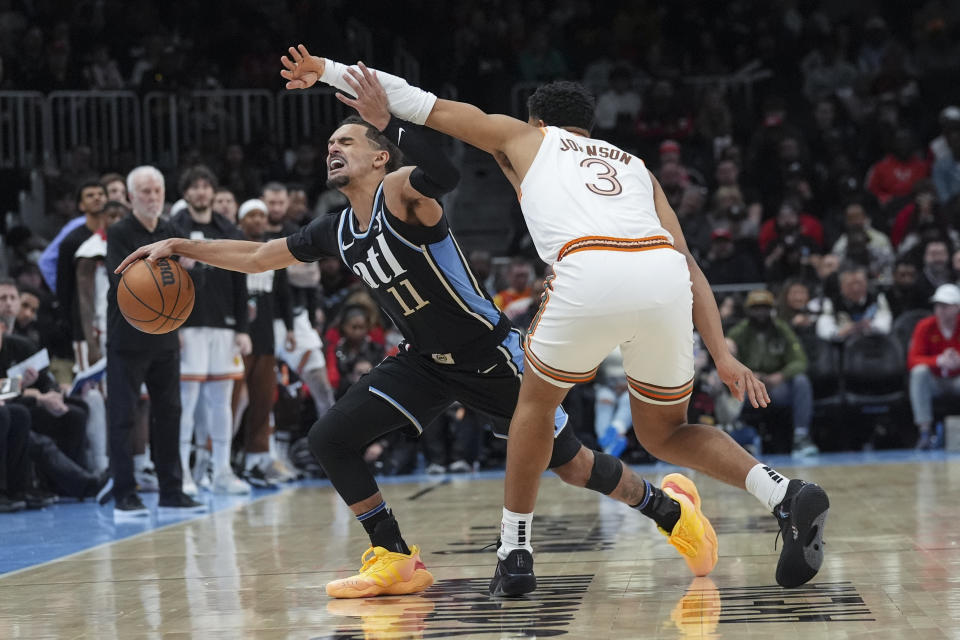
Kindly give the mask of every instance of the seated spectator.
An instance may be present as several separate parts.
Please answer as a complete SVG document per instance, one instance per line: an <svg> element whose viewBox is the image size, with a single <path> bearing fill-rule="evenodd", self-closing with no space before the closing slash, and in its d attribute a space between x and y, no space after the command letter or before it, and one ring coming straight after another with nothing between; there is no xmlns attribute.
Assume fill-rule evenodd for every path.
<svg viewBox="0 0 960 640"><path fill-rule="evenodd" d="M87 413L78 403L66 403L47 368L40 371L28 367L22 378L22 395L14 401L29 409L32 427L36 432L50 436L71 459L81 466L86 463L86 430ZM16 335L9 334L0 336L0 377L6 377L7 370L15 364L22 362L39 351L39 347L27 339Z"/></svg>
<svg viewBox="0 0 960 640"><path fill-rule="evenodd" d="M871 278L877 280L882 284L890 283L892 265L894 261L894 255L890 240L885 234L871 227L871 220L863 203L855 200L847 203L843 210L844 216L845 231L833 245L832 252L840 257L842 261L852 257L848 252L852 244L851 239L857 235L865 235L865 247L867 261L863 263L868 267Z"/></svg>
<svg viewBox="0 0 960 640"><path fill-rule="evenodd" d="M904 198L910 195L916 182L930 175L930 165L917 151L914 136L908 129L899 129L895 134L890 153L870 168L866 181L868 190L877 198L881 205L885 205L896 198Z"/></svg>
<svg viewBox="0 0 960 640"><path fill-rule="evenodd" d="M945 395L960 396L960 319L960 288L953 284L945 284L938 287L931 300L934 306L934 314L917 322L912 335L907 361L910 377L909 390L914 422L918 429L917 448L926 449L932 445L933 405L934 397Z"/></svg>
<svg viewBox="0 0 960 640"><path fill-rule="evenodd" d="M760 250L767 255L773 250L777 242L786 237L794 236L794 245L798 239L809 246L818 248L823 246L824 236L822 225L818 219L804 212L798 199L788 197L783 200L775 217L769 219L761 226L758 237L758 242Z"/></svg>
<svg viewBox="0 0 960 640"><path fill-rule="evenodd" d="M807 283L801 280L794 279L786 281L780 291L776 312L777 317L786 322L802 341L815 336L817 318L818 314L811 309L811 292Z"/></svg>
<svg viewBox="0 0 960 640"><path fill-rule="evenodd" d="M818 226L808 234L802 226L802 219L797 202L792 199L786 199L782 204L775 220L775 231L767 245L762 244L764 233L761 229L761 249L765 246L764 266L767 282L778 282L790 278L812 279L814 272L812 257L819 254L822 243L822 227Z"/></svg>
<svg viewBox="0 0 960 640"><path fill-rule="evenodd" d="M332 351L332 358L328 359L327 369L331 384L336 391L335 396L339 398L359 376L355 366L358 362L363 361L374 363L382 360L385 355L383 345L373 341L370 335L371 321L366 308L358 305L345 307L339 322L340 338ZM336 371L336 376L331 374Z"/></svg>
<svg viewBox="0 0 960 640"><path fill-rule="evenodd" d="M947 144L946 152L934 162L932 172L933 180L941 202L949 203L960 195L960 118L956 119L948 119L944 128L944 137Z"/></svg>
<svg viewBox="0 0 960 640"><path fill-rule="evenodd" d="M763 278L755 261L751 255L737 250L730 229L720 228L714 230L711 234L710 248L702 265L704 273L711 284L752 283L761 282Z"/></svg>
<svg viewBox="0 0 960 640"><path fill-rule="evenodd" d="M816 329L817 336L822 340L835 341L843 341L850 337L874 333L890 333L893 318L884 293L874 293L869 290L867 272L866 268L860 265L847 264L839 271L839 296L823 298Z"/></svg>
<svg viewBox="0 0 960 640"><path fill-rule="evenodd" d="M499 309L504 309L513 302L521 298L528 298L533 295L532 285L533 277L533 269L529 262L523 259L511 261L507 277L507 288L498 292L494 298L494 302Z"/></svg>
<svg viewBox="0 0 960 640"><path fill-rule="evenodd" d="M926 243L923 250L922 268L916 285L919 293L925 299L931 297L940 285L953 282L955 278L951 263L950 248L948 242L942 239L936 239Z"/></svg>
<svg viewBox="0 0 960 640"><path fill-rule="evenodd" d="M756 373L765 384L773 404L791 406L793 417L793 454L804 456L815 455L820 451L812 442L809 432L813 411L813 395L811 383L806 375L807 359L797 336L785 321L773 316L774 296L769 290L758 289L750 292L745 303L747 318L736 325L729 331L727 337L735 343L740 361Z"/></svg>
<svg viewBox="0 0 960 640"><path fill-rule="evenodd" d="M926 308L928 304L928 298L924 297L916 285L918 280L918 268L913 262L906 259L899 259L895 265L893 272L893 284L885 293L893 317L898 318L902 313L913 309Z"/></svg>
<svg viewBox="0 0 960 640"><path fill-rule="evenodd" d="M892 225L891 240L899 255L905 255L933 239L949 239L953 245L960 246L960 235L950 224L948 217L937 196L933 183L929 180L921 180L915 185L913 200L901 209L897 214Z"/></svg>

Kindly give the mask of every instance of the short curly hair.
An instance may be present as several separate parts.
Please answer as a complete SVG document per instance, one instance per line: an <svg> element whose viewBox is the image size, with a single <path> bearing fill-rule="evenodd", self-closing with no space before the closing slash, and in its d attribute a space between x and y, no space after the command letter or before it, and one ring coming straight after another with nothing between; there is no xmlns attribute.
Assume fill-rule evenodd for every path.
<svg viewBox="0 0 960 640"><path fill-rule="evenodd" d="M541 86L528 98L527 105L529 116L535 119L543 120L546 125L551 126L580 128L590 132L594 125L596 104L593 95L582 85L576 82L559 80Z"/></svg>

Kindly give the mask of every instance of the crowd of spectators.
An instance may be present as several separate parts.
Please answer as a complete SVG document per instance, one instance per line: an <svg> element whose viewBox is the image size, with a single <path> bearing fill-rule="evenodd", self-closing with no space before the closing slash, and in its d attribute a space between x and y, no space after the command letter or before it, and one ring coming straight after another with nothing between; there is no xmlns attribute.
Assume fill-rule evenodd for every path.
<svg viewBox="0 0 960 640"><path fill-rule="evenodd" d="M814 0L706 2L612 2L601 12L585 0L536 3L397 3L378 6L375 17L341 2L211 2L188 8L145 0L72 3L64 14L59 3L0 0L0 90L279 88L277 60L288 44L300 41L345 60L362 54L387 69L400 49L422 62L420 84L432 89L450 82L462 98L494 111L510 112L523 84L562 78L582 80L598 97L595 133L640 158L656 174L716 295L731 347L764 378L780 410L758 415L730 401L700 346L692 413L734 433L746 444L810 455L821 449L880 446L937 446L937 423L950 408L932 398L955 395L960 363L955 331L960 293L952 288L960 275L960 72L960 8L945 0L928 0L917 7L901 3L831 3ZM95 397L56 399L56 388L70 386L74 355L62 329L64 300L44 274L40 254L69 218L126 198L118 192L133 161L99 167L81 144L56 171L48 193L47 238L15 225L6 231L0 292L16 285L17 313L6 310L3 355L23 338L48 349L50 369L21 382L38 396L29 408L33 422L31 451L58 449L72 464L44 470L36 453L38 487L76 497L95 493L104 467L101 441L89 425L98 421ZM284 149L238 145L186 150L168 185L186 168L206 163L217 188L213 207L235 225L240 202L262 196L270 224L300 225L345 203L338 192L325 189L323 136ZM312 273L290 274L324 348L327 385L336 396L396 346L397 336L350 272L331 258ZM646 456L631 438L625 392L613 354L595 384L576 388L566 406L584 441L639 461ZM505 254L505 246L476 247L469 259L492 296L519 326L535 314L546 271L531 253ZM488 437L482 417L457 406L425 432L423 451L430 471L465 470L501 463L503 447ZM281 365L275 424L296 436L318 410L307 387ZM388 474L415 467L418 446L399 436L371 444L369 462ZM893 353L898 366L890 393L855 393L859 363L878 364ZM27 442L16 430L15 402L0 407L0 441ZM85 199L82 188L94 174L106 189L99 205ZM449 26L426 37L413 38L427 9L433 22ZM290 458L302 468L315 469L304 446L292 446ZM57 487L63 473L78 474L69 492ZM270 204L268 184L284 192L283 204ZM58 442L52 423L75 425ZM0 497L24 493L20 488L0 485ZM297 410L282 409L286 397Z"/></svg>

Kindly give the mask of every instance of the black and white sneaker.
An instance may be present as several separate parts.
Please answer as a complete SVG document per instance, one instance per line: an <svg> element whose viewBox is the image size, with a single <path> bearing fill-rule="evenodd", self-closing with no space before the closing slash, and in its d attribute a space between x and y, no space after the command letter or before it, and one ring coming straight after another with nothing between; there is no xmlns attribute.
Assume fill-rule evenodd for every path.
<svg viewBox="0 0 960 640"><path fill-rule="evenodd" d="M534 591L537 585L536 578L533 572L533 561L532 554L524 549L515 549L510 552L505 560L498 560L496 570L489 587L490 596L501 597L508 597L519 596Z"/></svg>
<svg viewBox="0 0 960 640"><path fill-rule="evenodd" d="M241 478L254 488L277 489L277 484L269 478L259 466L254 466L252 469L246 470L241 474Z"/></svg>
<svg viewBox="0 0 960 640"><path fill-rule="evenodd" d="M168 496L161 495L158 502L158 508L165 511L176 510L183 512L204 511L208 508L206 504L195 500L181 491L181 492Z"/></svg>
<svg viewBox="0 0 960 640"><path fill-rule="evenodd" d="M140 498L135 492L119 498L115 501L114 510L114 515L118 517L133 517L137 518L149 516L149 511Z"/></svg>
<svg viewBox="0 0 960 640"><path fill-rule="evenodd" d="M794 479L789 482L786 494L782 502L774 509L773 514L778 520L783 540L783 545L776 571L776 581L782 586L788 588L803 585L814 577L822 565L824 552L823 530L830 504L826 492L816 484Z"/></svg>

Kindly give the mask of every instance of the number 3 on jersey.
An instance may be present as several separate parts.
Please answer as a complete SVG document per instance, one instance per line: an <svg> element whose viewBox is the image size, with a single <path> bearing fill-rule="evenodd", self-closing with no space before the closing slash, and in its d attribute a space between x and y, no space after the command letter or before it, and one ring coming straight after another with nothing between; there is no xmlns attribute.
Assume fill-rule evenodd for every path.
<svg viewBox="0 0 960 640"><path fill-rule="evenodd" d="M415 288L407 278L399 282L400 286L406 289L409 295L413 300L415 306L412 308L406 303L403 296L398 291L396 287L390 287L385 289L392 294L402 309L405 317L410 315L429 304L429 301L424 301Z"/></svg>
<svg viewBox="0 0 960 640"><path fill-rule="evenodd" d="M617 177L617 170L607 162L599 158L589 157L580 162L580 166L594 170L599 172L596 177L596 183L585 183L585 186L593 193L604 196L614 196L618 195L623 191L622 186Z"/></svg>

